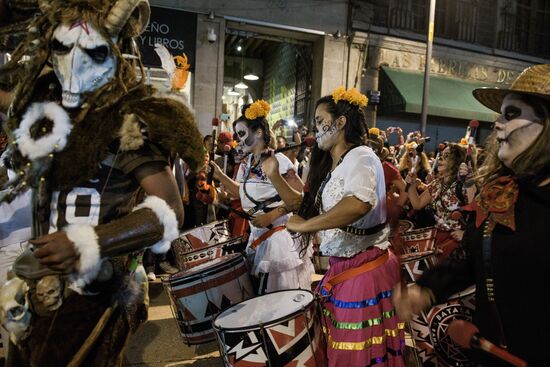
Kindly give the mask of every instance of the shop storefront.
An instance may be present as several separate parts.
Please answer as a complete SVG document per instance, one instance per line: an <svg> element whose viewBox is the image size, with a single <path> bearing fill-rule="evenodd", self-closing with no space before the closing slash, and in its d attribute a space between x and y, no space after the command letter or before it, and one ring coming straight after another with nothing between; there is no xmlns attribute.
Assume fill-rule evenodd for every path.
<svg viewBox="0 0 550 367"><path fill-rule="evenodd" d="M491 125L497 114L483 106L474 99L472 92L475 88L490 87L508 88L519 73L531 63L501 57L481 55L472 51L461 50L436 45L431 62L427 134L433 139L427 149L435 149L436 143L446 140L457 141L463 136L470 120L480 120L477 139L481 143L490 132ZM399 126L406 132L420 129L420 116L422 108L423 83L425 63L425 47L423 43L396 38L370 35L367 75L371 76L365 82L381 92L376 121L377 126L384 129L391 126Z"/></svg>
<svg viewBox="0 0 550 367"><path fill-rule="evenodd" d="M193 82L196 60L197 14L183 11L158 7L151 7L151 19L144 33L136 39L141 55L146 74L146 82L151 84L161 92L166 92L172 89L171 81L160 56L155 50L156 45L163 45L171 56L164 62L173 62L176 69L180 69L179 73L185 72L186 81L182 88L178 88L177 93L189 103L193 102Z"/></svg>

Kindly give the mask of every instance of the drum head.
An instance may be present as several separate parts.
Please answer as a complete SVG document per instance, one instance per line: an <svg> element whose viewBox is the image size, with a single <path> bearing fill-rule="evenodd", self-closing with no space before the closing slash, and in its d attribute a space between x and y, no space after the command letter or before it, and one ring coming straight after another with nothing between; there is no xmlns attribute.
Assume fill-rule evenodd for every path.
<svg viewBox="0 0 550 367"><path fill-rule="evenodd" d="M217 316L213 323L216 328L225 330L238 329L257 327L261 324L267 325L295 314L310 304L314 300L314 296L312 292L305 290L287 290L266 294L234 305Z"/></svg>

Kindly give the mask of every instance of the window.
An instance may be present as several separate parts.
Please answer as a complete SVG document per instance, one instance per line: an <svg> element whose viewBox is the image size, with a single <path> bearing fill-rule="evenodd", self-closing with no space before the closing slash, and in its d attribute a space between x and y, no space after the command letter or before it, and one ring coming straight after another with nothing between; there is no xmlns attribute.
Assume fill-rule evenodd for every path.
<svg viewBox="0 0 550 367"><path fill-rule="evenodd" d="M506 45L512 50L531 54L542 57L550 57L550 31L548 27L550 23L550 0L517 0L516 4L515 25L515 35L517 42L511 45Z"/></svg>

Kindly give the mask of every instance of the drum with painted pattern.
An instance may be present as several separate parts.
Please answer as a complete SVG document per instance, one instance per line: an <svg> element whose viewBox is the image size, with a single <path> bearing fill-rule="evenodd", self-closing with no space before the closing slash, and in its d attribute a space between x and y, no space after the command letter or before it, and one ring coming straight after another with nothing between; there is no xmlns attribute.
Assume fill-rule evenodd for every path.
<svg viewBox="0 0 550 367"><path fill-rule="evenodd" d="M214 319L213 323L220 346L220 350L226 366L240 367L263 366L301 366L322 367L326 366L326 342L322 331L319 302L311 291L304 290L286 290L271 293L242 302L231 307L220 314Z"/></svg>
<svg viewBox="0 0 550 367"><path fill-rule="evenodd" d="M172 309L180 330L183 341L187 344L198 344L214 340L215 336L212 326L212 320L215 315L233 305L255 296L250 279L247 263L242 254L229 254L175 274L162 281L169 296Z"/></svg>

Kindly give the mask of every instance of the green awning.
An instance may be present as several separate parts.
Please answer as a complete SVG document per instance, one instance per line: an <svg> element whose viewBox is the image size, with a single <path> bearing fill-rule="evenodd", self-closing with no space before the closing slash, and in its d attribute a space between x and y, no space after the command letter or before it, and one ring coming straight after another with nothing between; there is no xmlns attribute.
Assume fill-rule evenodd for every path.
<svg viewBox="0 0 550 367"><path fill-rule="evenodd" d="M486 83L470 81L436 75L430 74L428 115L448 117L469 120L474 119L491 122L495 121L497 114L480 103L473 97L472 92L475 88L495 86ZM416 113L420 114L422 109L423 73L385 67L381 67L379 82L379 88L381 92L379 110L380 114L389 114L401 112Z"/></svg>

